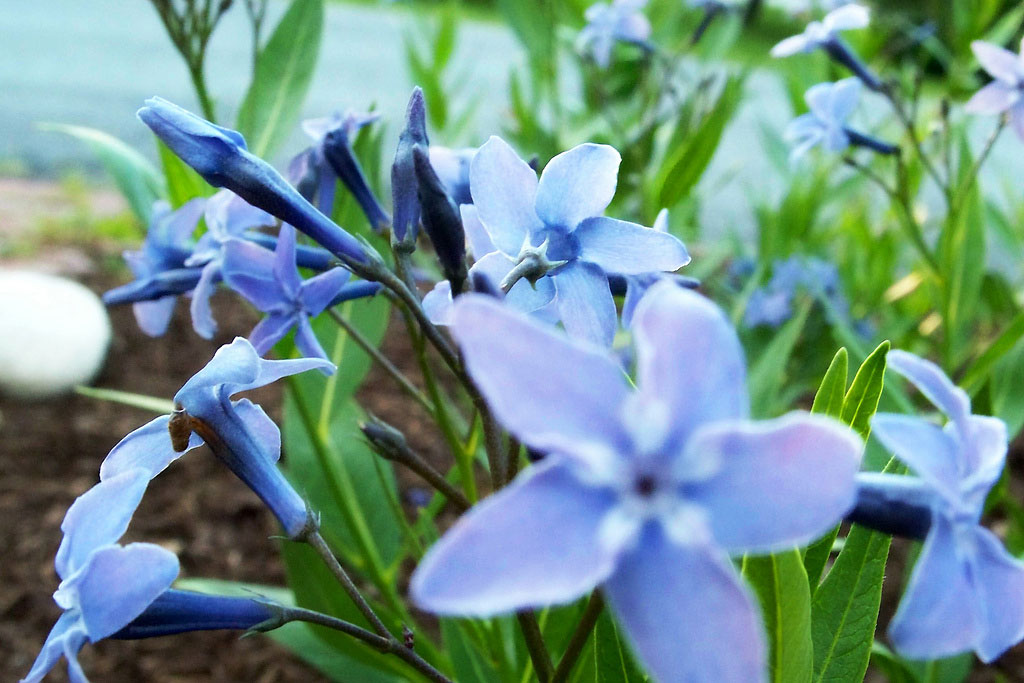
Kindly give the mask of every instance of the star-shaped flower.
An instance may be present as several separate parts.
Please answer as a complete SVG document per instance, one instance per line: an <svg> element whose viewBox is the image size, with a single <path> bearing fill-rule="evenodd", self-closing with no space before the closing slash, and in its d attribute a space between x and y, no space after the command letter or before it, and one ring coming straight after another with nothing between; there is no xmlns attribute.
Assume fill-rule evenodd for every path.
<svg viewBox="0 0 1024 683"><path fill-rule="evenodd" d="M651 33L651 24L642 11L648 0L614 0L610 3L597 3L589 7L584 14L587 23L578 36L576 45L579 52L590 56L598 66L605 69L609 66L612 50L616 40L641 45L645 44Z"/></svg>
<svg viewBox="0 0 1024 683"><path fill-rule="evenodd" d="M1015 54L1001 47L982 41L975 40L971 44L971 48L982 67L996 80L980 89L965 105L965 110L971 113L988 114L1008 113L1010 122L1019 137L1024 140L1024 39L1021 45L1021 55Z"/></svg>

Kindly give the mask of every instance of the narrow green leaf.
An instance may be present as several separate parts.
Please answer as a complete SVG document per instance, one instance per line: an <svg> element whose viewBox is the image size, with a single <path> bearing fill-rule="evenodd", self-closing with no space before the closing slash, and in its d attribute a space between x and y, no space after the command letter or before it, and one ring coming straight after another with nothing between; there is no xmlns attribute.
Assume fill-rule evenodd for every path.
<svg viewBox="0 0 1024 683"><path fill-rule="evenodd" d="M876 411L883 388L887 354L890 347L890 341L884 341L868 356L858 370L844 399L841 419L866 441L870 434L870 420Z"/></svg>
<svg viewBox="0 0 1024 683"><path fill-rule="evenodd" d="M648 679L636 661L628 645L622 637L617 625L611 617L607 609L599 617L595 627L593 655L596 675L595 683L641 683Z"/></svg>
<svg viewBox="0 0 1024 683"><path fill-rule="evenodd" d="M169 202L174 209L178 208L190 200L197 197L208 196L213 192L213 188L208 184L190 167L178 158L163 142L158 139L157 144L158 151L166 182Z"/></svg>
<svg viewBox="0 0 1024 683"><path fill-rule="evenodd" d="M779 330L774 337L758 355L757 361L752 364L749 376L751 403L765 417L781 414L787 409L788 405L780 405L779 392L784 380L786 368L806 323L813 301L807 297L792 317Z"/></svg>
<svg viewBox="0 0 1024 683"><path fill-rule="evenodd" d="M1024 335L1024 310L1015 316L1002 332L972 364L964 375L961 385L965 390L972 394L981 387L998 361L1011 351L1016 344Z"/></svg>
<svg viewBox="0 0 1024 683"><path fill-rule="evenodd" d="M287 138L298 119L302 105L311 82L318 57L323 29L324 11L323 0L293 0L260 54L252 81L238 113L237 128L245 136L251 151L258 156L268 156Z"/></svg>
<svg viewBox="0 0 1024 683"><path fill-rule="evenodd" d="M78 385L74 388L76 393L92 398L126 405L148 411L157 414L168 414L174 410L174 402L170 400L152 396L117 390Z"/></svg>
<svg viewBox="0 0 1024 683"><path fill-rule="evenodd" d="M838 351L830 364L815 396L810 412L829 416L841 419L848 374L848 353L845 347L841 347Z"/></svg>
<svg viewBox="0 0 1024 683"><path fill-rule="evenodd" d="M813 660L811 633L811 594L801 552L795 549L772 555L744 558L742 570L744 577L753 588L759 599L769 644L769 669L774 683L805 683L811 679Z"/></svg>
<svg viewBox="0 0 1024 683"><path fill-rule="evenodd" d="M144 225L148 223L151 215L153 202L164 194L164 183L158 171L143 156L120 140L102 131L87 127L52 123L41 123L37 126L42 130L64 133L82 141L92 150L112 178L134 213Z"/></svg>
<svg viewBox="0 0 1024 683"><path fill-rule="evenodd" d="M460 683L489 683L494 680L494 674L498 665L477 649L460 626L458 621L451 619L441 619L441 630L445 648L451 657L456 680Z"/></svg>

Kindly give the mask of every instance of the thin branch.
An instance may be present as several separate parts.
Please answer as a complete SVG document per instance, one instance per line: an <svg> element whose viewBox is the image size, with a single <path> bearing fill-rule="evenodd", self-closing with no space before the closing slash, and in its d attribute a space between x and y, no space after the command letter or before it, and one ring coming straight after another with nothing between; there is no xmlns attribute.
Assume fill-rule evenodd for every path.
<svg viewBox="0 0 1024 683"><path fill-rule="evenodd" d="M303 540L314 549L352 600L355 605L373 627L376 632L386 638L393 638L390 632L363 596L351 578L334 555L318 530L314 530L307 534Z"/></svg>
<svg viewBox="0 0 1024 683"><path fill-rule="evenodd" d="M594 629L604 607L603 595L596 589L591 595L579 622L570 638L568 645L551 678L551 683L562 683L567 680L586 643Z"/></svg>
<svg viewBox="0 0 1024 683"><path fill-rule="evenodd" d="M524 637L530 657L540 683L550 683L553 672L553 668L550 656L545 645L539 625L533 611L522 611L515 613Z"/></svg>

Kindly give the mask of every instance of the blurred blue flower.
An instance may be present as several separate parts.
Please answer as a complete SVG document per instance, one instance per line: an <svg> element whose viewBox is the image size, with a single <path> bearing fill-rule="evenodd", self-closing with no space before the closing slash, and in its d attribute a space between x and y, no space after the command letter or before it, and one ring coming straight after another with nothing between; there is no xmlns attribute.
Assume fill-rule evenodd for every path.
<svg viewBox="0 0 1024 683"><path fill-rule="evenodd" d="M499 421L527 447L548 455L507 487L471 510L429 551L411 579L411 594L420 607L439 614L484 616L568 602L599 585L646 667L658 680L765 681L766 653L758 606L738 576L728 555L769 552L802 544L832 527L853 504L862 443L849 429L826 417L795 413L770 421L750 422L742 349L724 313L700 295L664 282L652 287L635 311L632 328L638 357L637 388L633 389L615 358L599 347L568 337L484 296L464 294L455 305L453 329L469 371ZM806 472L815 472L815 486L806 486Z"/></svg>
<svg viewBox="0 0 1024 683"><path fill-rule="evenodd" d="M744 325L748 327L763 325L778 327L792 316L792 302L797 293L802 291L827 304L833 313L844 317L848 315L849 305L842 291L838 270L834 264L816 258L795 255L785 260L776 261L773 265L773 275L765 286L754 291L749 298L744 315Z"/></svg>
<svg viewBox="0 0 1024 683"><path fill-rule="evenodd" d="M267 314L250 333L249 341L261 356L265 354L290 331L294 329L296 346L305 357L327 359L327 355L317 339L309 320L336 303L377 291L381 285L368 282L369 287L346 288L351 275L345 268L337 267L306 280L302 279L296 266L296 233L292 226L283 223L274 252L246 241L234 240L226 244L223 262L223 276L226 284L241 294L260 310ZM333 366L322 368L328 374L333 370Z"/></svg>
<svg viewBox="0 0 1024 683"><path fill-rule="evenodd" d="M161 416L129 434L110 451L100 468L100 480L105 481L126 472L141 469L152 479L183 454L205 442L216 456L260 497L277 518L290 538L299 538L308 530L309 516L305 503L275 465L280 456L281 436L277 426L260 407L247 399L230 400L234 394L267 385L283 377L311 370L333 367L330 362L318 359L263 360L247 339L236 338L232 343L221 347L207 365L189 380L175 395L174 402L182 408L173 414Z"/></svg>
<svg viewBox="0 0 1024 683"><path fill-rule="evenodd" d="M95 643L116 633L137 617L167 589L178 575L179 567L177 557L171 552L153 544L133 543L123 546L117 543L126 530L148 483L146 472L138 469L128 469L118 475L96 485L77 499L68 510L61 527L64 535L56 555L55 566L61 581L53 599L64 611L50 632L37 658L23 683L37 683L53 668L62 655L67 661L69 678L74 683L87 683L87 679L77 660L77 654L86 642Z"/></svg>
<svg viewBox="0 0 1024 683"><path fill-rule="evenodd" d="M869 10L859 4L849 3L830 11L821 21L811 21L802 33L786 38L775 45L770 53L773 58L785 57L800 53L807 53L819 48L824 50L832 59L848 68L870 89L877 91L883 87L881 82L838 36L839 31L864 28L869 24Z"/></svg>
<svg viewBox="0 0 1024 683"><path fill-rule="evenodd" d="M796 118L788 125L784 135L790 141L796 144L790 155L790 162L795 163L813 147L820 144L830 152L840 152L850 145L868 147L881 154L894 154L899 151L897 147L846 127L846 121L855 109L860 90L860 82L853 77L833 83L820 83L807 90L804 96L810 111Z"/></svg>
<svg viewBox="0 0 1024 683"><path fill-rule="evenodd" d="M294 226L344 261L364 264L369 257L361 243L315 208L270 165L247 151L243 136L236 131L220 127L159 97L149 98L138 113L139 118L178 156L213 186L227 188L249 203Z"/></svg>
<svg viewBox="0 0 1024 683"><path fill-rule="evenodd" d="M616 41L628 42L647 48L647 41L651 33L651 25L642 11L648 0L613 0L609 3L597 3L589 7L585 13L586 24L579 34L576 43L577 50L582 54L590 56L598 66L605 69L609 66L612 50Z"/></svg>
<svg viewBox="0 0 1024 683"><path fill-rule="evenodd" d="M1011 124L1019 137L1024 141L1024 39L1021 45L1021 55L1015 54L1001 47L982 41L976 40L971 43L971 48L982 67L996 80L980 89L965 105L965 110L971 113L986 114L998 114L1007 113Z"/></svg>
<svg viewBox="0 0 1024 683"><path fill-rule="evenodd" d="M880 413L872 419L872 431L882 444L909 466L934 493L931 526L899 607L889 627L889 637L899 654L912 659L936 659L973 649L982 661L990 662L1024 638L1024 564L1008 553L996 536L979 524L987 495L1003 470L1008 446L1006 424L997 418L971 414L970 399L935 364L898 349L888 354L888 368L908 379L949 419L944 428L920 417Z"/></svg>
<svg viewBox="0 0 1024 683"><path fill-rule="evenodd" d="M508 291L510 304L529 312L554 304L558 316L570 334L610 347L617 323L615 304L608 283L608 273L631 275L676 270L690 261L684 245L672 235L601 215L614 196L620 155L608 145L582 144L551 159L538 181L536 174L502 139L493 136L474 156L470 172L475 213L496 250L482 257L473 249L477 260L473 267ZM466 232L473 239L474 230L467 225Z"/></svg>

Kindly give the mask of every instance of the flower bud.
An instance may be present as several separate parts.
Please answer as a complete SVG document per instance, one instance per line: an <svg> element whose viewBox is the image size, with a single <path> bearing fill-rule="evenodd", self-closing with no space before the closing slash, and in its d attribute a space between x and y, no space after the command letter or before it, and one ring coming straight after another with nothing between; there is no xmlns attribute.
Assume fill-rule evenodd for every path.
<svg viewBox="0 0 1024 683"><path fill-rule="evenodd" d="M421 217L424 228L432 243L446 279L451 283L453 295L457 295L461 291L467 276L465 257L465 233L459 210L445 191L444 187L430 163L428 152L424 147L417 145L413 148L414 166L417 184L417 192L421 209Z"/></svg>
<svg viewBox="0 0 1024 683"><path fill-rule="evenodd" d="M429 142L426 131L426 117L424 96L421 88L415 87L408 104L405 127L400 135L391 172L394 217L393 230L395 238L399 241L414 240L417 227L420 220L420 207L417 191L415 164L413 157L413 148L417 145L428 146Z"/></svg>

